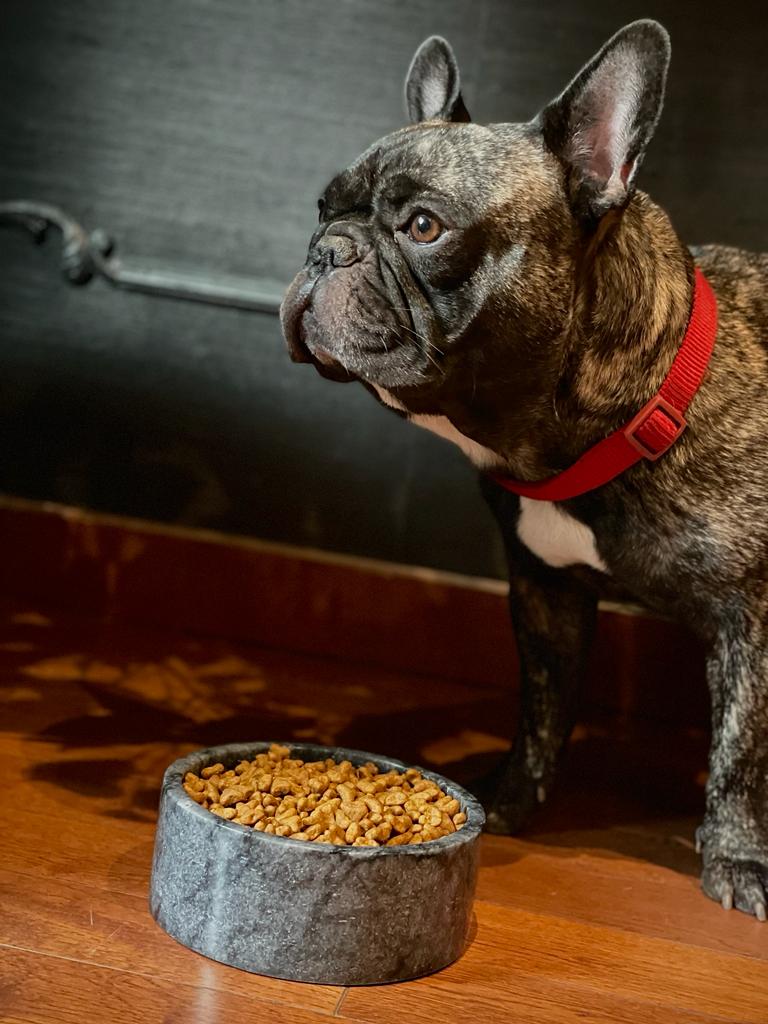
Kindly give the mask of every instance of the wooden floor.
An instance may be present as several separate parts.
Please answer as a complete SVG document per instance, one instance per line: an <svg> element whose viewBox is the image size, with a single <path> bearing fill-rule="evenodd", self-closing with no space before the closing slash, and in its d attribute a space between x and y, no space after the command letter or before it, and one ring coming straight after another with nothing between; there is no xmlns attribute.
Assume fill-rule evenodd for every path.
<svg viewBox="0 0 768 1024"><path fill-rule="evenodd" d="M131 1022L320 1024L326 1018L370 1022L598 1022L606 1024L702 1024L713 1021L768 1023L768 926L716 906L699 893L692 833L701 810L706 737L697 729L669 734L651 726L592 717L579 726L559 789L522 839L484 838L474 931L466 954L445 972L403 985L352 989L299 985L262 978L212 963L175 943L153 923L146 904L158 786L165 764L185 752L210 743L258 739L316 739L402 756L466 781L487 769L505 746L502 723L514 714L505 691L426 677L412 677L203 638L128 629L19 606L0 610L0 746L2 821L0 836L0 1021L5 1022Z"/></svg>

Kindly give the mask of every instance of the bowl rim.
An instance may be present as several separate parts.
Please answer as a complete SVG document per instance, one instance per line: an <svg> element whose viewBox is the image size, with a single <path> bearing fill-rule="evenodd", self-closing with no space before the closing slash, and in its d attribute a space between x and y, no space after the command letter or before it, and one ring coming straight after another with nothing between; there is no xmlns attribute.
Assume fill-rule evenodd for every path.
<svg viewBox="0 0 768 1024"><path fill-rule="evenodd" d="M435 772L386 756L356 749L305 742L266 740L268 741L236 742L195 750L171 763L164 772L161 799L172 798L182 810L191 814L209 827L224 828L248 841L279 844L283 851L315 851L315 855L364 857L397 856L432 856L474 841L479 837L485 824L485 813L479 801L470 793L452 780ZM354 764L375 763L381 769L403 771L415 767L426 778L436 783L461 802L467 821L456 832L418 844L376 847L338 845L298 841L290 837L276 836L221 817L202 807L187 794L183 787L185 773L219 762L228 767L227 760L233 763L246 757L243 751L250 751L252 757L269 749L273 744L288 747L292 753L304 760L320 760L320 755L313 758L301 757L302 753L321 752L337 761L350 760Z"/></svg>

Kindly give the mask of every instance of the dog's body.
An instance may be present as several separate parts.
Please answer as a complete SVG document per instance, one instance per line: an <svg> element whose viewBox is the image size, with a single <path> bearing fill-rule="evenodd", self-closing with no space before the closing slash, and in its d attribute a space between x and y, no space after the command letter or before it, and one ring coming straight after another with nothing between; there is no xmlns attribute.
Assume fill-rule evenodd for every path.
<svg viewBox="0 0 768 1024"><path fill-rule="evenodd" d="M713 732L706 814L699 836L704 858L703 886L710 896L765 918L768 887L768 513L768 257L717 247L688 251L661 210L634 188L635 174L660 112L668 54L667 34L654 22L638 22L616 35L563 93L531 124L482 127L468 123L452 53L443 40L431 39L417 52L406 86L413 125L376 143L327 188L307 264L292 286L283 307L283 326L294 358L312 362L332 380L358 379L388 407L457 444L479 468L529 480L542 480L572 465L589 447L629 421L660 388L684 337L691 312L695 265L703 271L718 299L719 324L715 349L704 381L687 410L688 430L657 463L642 463L588 494L555 504L515 497L484 473L482 487L504 535L510 569L510 604L520 651L523 705L520 729L488 814L491 829L512 832L550 789L558 757L573 725L575 699L603 582L622 588L650 607L689 624L708 646Z"/></svg>

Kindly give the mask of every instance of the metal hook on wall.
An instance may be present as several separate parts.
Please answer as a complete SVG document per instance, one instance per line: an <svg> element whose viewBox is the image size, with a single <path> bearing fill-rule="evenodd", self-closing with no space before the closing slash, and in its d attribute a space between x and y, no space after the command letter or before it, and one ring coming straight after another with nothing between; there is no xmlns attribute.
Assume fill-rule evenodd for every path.
<svg viewBox="0 0 768 1024"><path fill-rule="evenodd" d="M205 277L160 270L126 267L116 255L116 243L108 233L99 228L89 233L65 211L53 205L22 200L0 202L0 225L19 226L29 232L38 245L44 241L51 227L58 229L62 238L62 273L70 284L82 286L99 276L118 289L168 298L275 315L279 312L281 295L268 289L261 290L250 287L241 279L227 276Z"/></svg>

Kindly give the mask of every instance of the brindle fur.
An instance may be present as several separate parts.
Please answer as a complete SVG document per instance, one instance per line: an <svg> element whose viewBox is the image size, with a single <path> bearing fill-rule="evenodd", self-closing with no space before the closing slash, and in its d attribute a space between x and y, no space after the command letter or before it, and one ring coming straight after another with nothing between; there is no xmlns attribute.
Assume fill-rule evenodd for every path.
<svg viewBox="0 0 768 1024"><path fill-rule="evenodd" d="M284 328L294 359L313 362L325 375L385 388L409 412L446 416L462 433L497 453L499 467L518 477L540 480L570 465L583 451L631 418L657 391L677 351L691 312L694 263L704 271L719 301L717 344L705 381L688 409L688 430L658 463L641 463L610 483L561 507L591 529L612 581L652 608L688 624L707 645L713 728L706 815L698 834L703 853L703 889L714 898L765 918L768 887L768 325L768 257L715 246L689 251L678 238L665 213L634 186L634 175L659 113L668 49L666 35L656 23L640 22L615 36L555 103L530 125L468 125L452 55L445 42L430 40L414 58L408 86L412 110L431 118L378 141L328 187L306 265L290 289L283 310ZM595 619L601 574L580 568L552 569L527 550L517 537L518 499L485 477L482 487L504 536L510 568L510 606L521 655L522 722L488 813L494 831L513 831L551 788L559 755L573 725L577 692ZM595 69L604 76L603 96L627 79L645 84L621 175L603 183L583 170L584 128L574 129L574 112ZM450 229L438 245L418 248L399 230L411 212L424 207L443 218Z"/></svg>

